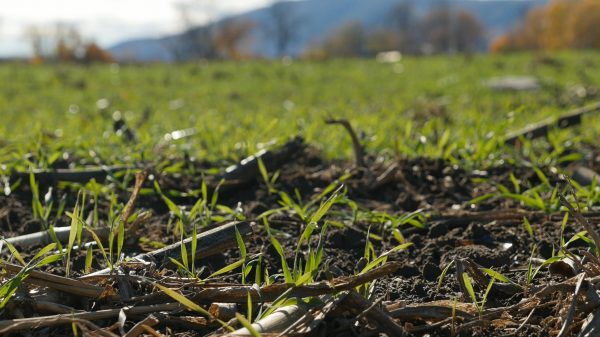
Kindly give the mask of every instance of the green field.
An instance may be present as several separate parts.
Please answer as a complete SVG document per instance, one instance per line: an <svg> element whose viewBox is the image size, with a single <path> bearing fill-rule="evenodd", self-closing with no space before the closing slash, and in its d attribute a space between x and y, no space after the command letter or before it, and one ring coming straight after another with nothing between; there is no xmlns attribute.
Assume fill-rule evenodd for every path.
<svg viewBox="0 0 600 337"><path fill-rule="evenodd" d="M96 65L92 66L0 64L0 115L0 162L21 169L31 165L42 167L49 165L64 150L84 163L110 164L152 159L157 154L181 156L182 150L199 159L234 161L254 152L263 144L299 134L322 149L328 157L350 157L352 153L349 139L342 128L323 125L324 117L347 118L362 135L368 152L389 156L443 156L451 160L484 161L507 151L497 151L498 135L595 100L600 86L599 53L562 53L544 56L529 54L493 56L404 58L399 64L384 64L369 60L336 60L324 62L297 61L287 65L276 61L251 61L242 63L218 62L177 65L154 64L142 65ZM531 75L539 79L543 89L533 92L493 92L484 83L488 78L505 75ZM195 136L176 141L163 153L153 149L166 132L193 127L198 131ZM117 110L140 140L134 144L125 142L112 132L112 118ZM575 141L595 138L600 128L590 127L577 134L569 132L561 136ZM597 125L595 116L586 125Z"/></svg>
<svg viewBox="0 0 600 337"><path fill-rule="evenodd" d="M372 60L293 61L204 62L184 64L77 65L0 63L0 335L21 331L28 336L93 334L100 327L137 336L148 321L158 332L171 336L219 336L254 322L269 322L274 311L285 310L277 322L277 334L314 325L311 335L361 335L460 336L548 336L568 326L574 334L594 325L600 302L596 288L600 270L598 225L600 197L598 182L600 121L595 111L583 116L582 125L559 129L555 126L536 139L505 142L505 134L584 106L600 107L600 53L582 53L490 55L408 58L390 65ZM489 79L523 75L537 80L537 91L497 91L489 87ZM368 157L361 164L352 162L355 149L345 128L325 124L327 118L347 119L357 132ZM236 318L219 316L211 308L226 305ZM266 147L270 150L226 168ZM307 143L285 142L300 134ZM297 317L286 310L305 310Z"/></svg>

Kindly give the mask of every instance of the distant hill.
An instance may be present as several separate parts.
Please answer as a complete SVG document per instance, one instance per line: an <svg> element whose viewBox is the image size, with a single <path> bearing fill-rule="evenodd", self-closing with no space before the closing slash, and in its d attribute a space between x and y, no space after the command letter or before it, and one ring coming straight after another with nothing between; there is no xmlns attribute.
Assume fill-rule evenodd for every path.
<svg viewBox="0 0 600 337"><path fill-rule="evenodd" d="M284 4L302 23L299 27L299 37L289 47L288 52L292 55L298 55L308 46L325 38L333 29L347 22L359 22L370 28L380 26L384 23L391 9L400 3L411 0L305 0L285 2ZM546 4L548 0L460 0L451 2L458 8L466 9L475 15L486 28L488 41L511 28L533 7ZM108 49L117 60L159 61L169 61L173 60L169 47L178 36L168 36L160 38L143 38L125 41ZM269 7L265 7L230 17L236 19L250 20L257 23L257 29L254 29L248 49L254 55L270 57L275 55L275 46L260 27L270 21ZM413 8L417 16L424 15L436 6L445 2L440 0L412 0Z"/></svg>

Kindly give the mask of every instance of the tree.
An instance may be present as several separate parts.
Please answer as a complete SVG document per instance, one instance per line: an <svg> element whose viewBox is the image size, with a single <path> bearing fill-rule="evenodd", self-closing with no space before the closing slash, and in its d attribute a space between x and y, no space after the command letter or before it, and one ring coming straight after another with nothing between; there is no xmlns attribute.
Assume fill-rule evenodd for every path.
<svg viewBox="0 0 600 337"><path fill-rule="evenodd" d="M32 25L26 28L24 34L26 39L30 41L32 51L34 58L39 60L43 59L46 54L44 46L44 40L41 29L38 26Z"/></svg>
<svg viewBox="0 0 600 337"><path fill-rule="evenodd" d="M103 49L94 42L90 42L85 45L84 53L82 61L85 63L104 62L112 62L113 60L112 55L107 51Z"/></svg>
<svg viewBox="0 0 600 337"><path fill-rule="evenodd" d="M316 46L312 47L306 52L307 56L320 58L337 57L358 57L367 56L366 31L361 23L357 22L349 22L334 30L326 39Z"/></svg>
<svg viewBox="0 0 600 337"><path fill-rule="evenodd" d="M271 5L268 12L270 20L266 24L264 28L266 35L273 40L277 56L285 56L288 49L289 45L299 38L299 29L302 19L293 11L294 5L290 2L283 2L279 1Z"/></svg>
<svg viewBox="0 0 600 337"><path fill-rule="evenodd" d="M220 23L215 31L214 38L214 43L219 57L231 59L240 59L248 56L243 52L242 43L248 40L250 34L256 23L250 21L229 19Z"/></svg>
<svg viewBox="0 0 600 337"><path fill-rule="evenodd" d="M569 45L575 48L600 48L600 0L582 0L573 9L569 16L567 27L568 31L566 35L569 40Z"/></svg>
<svg viewBox="0 0 600 337"><path fill-rule="evenodd" d="M190 0L178 3L175 6L183 26L183 32L177 36L167 40L166 45L174 59L178 61L182 61L192 59L205 58L209 59L218 57L214 39L214 7L211 0Z"/></svg>
<svg viewBox="0 0 600 337"><path fill-rule="evenodd" d="M48 26L28 26L25 32L26 38L30 40L33 56L32 60L36 63L47 62L82 62L86 63L95 62L111 62L112 58L110 54L92 41L86 42L75 26L62 23L58 23Z"/></svg>
<svg viewBox="0 0 600 337"><path fill-rule="evenodd" d="M548 50L553 50L565 48L600 48L600 28L598 24L600 20L600 0L555 0L544 6L532 9L527 15L523 22L508 33L492 43L492 51L496 52L533 49Z"/></svg>
<svg viewBox="0 0 600 337"><path fill-rule="evenodd" d="M58 61L67 62L75 61L83 56L85 49L81 35L74 26L61 23L57 23L54 32L54 43L55 47L54 56Z"/></svg>
<svg viewBox="0 0 600 337"><path fill-rule="evenodd" d="M484 35L484 28L474 15L465 10L457 10L445 6L434 9L419 22L419 29L422 35L423 46L429 48L431 52L436 53L457 51L458 52L472 52L477 50L481 45Z"/></svg>
<svg viewBox="0 0 600 337"><path fill-rule="evenodd" d="M396 49L402 52L413 53L418 52L417 47L416 49L418 36L417 21L414 9L414 4L412 0L408 0L395 5L386 16L386 30L395 40L395 46L391 49Z"/></svg>

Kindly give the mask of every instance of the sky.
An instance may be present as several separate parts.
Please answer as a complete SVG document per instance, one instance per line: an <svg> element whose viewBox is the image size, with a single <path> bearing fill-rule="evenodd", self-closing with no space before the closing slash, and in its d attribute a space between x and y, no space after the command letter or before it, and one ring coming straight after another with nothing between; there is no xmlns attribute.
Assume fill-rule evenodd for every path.
<svg viewBox="0 0 600 337"><path fill-rule="evenodd" d="M86 0L4 0L0 7L0 57L29 55L30 49L28 41L24 38L26 29L33 25L48 27L58 22L75 25L85 38L92 39L104 47L109 47L117 43L131 38L142 37L155 37L179 31L184 27L178 7L182 4L193 4L195 13L207 12L202 9L209 9L213 17L218 17L268 5L273 0ZM201 21L207 18L196 13L195 21Z"/></svg>

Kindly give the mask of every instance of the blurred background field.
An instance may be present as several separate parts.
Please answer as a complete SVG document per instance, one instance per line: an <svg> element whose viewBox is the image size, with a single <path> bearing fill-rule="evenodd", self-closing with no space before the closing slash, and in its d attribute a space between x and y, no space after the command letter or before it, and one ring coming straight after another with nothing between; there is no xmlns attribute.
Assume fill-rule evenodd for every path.
<svg viewBox="0 0 600 337"><path fill-rule="evenodd" d="M324 125L323 119L330 116L347 118L359 130L368 149L390 155L415 156L482 156L482 144L493 135L497 136L597 99L600 80L599 54L593 51L546 54L523 53L500 56L493 55L406 57L390 64L373 60L345 59L315 62L302 60L225 62L191 62L183 64L97 64L88 66L68 64L0 64L0 91L2 162L25 164L22 156L26 153L53 153L72 152L89 163L113 163L153 157L156 144L168 133L176 130L194 128L196 135L171 142L169 153L179 156L184 152L198 159L235 161L255 151L264 143L301 134L324 150L329 157L349 157L353 151L344 130ZM499 90L490 83L507 75L531 77L539 88L527 90ZM122 119L140 140L136 143L128 142L113 131L114 119ZM582 136L592 140L597 135L596 118L592 114L581 133L564 132L575 140ZM37 165L51 164L48 159L30 158Z"/></svg>

